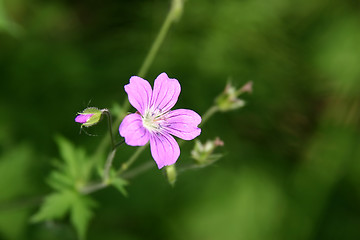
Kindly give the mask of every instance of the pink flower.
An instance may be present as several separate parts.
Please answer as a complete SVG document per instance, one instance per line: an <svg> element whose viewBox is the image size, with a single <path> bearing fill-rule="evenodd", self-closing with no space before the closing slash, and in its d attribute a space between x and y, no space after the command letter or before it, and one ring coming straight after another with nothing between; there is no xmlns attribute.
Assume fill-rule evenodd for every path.
<svg viewBox="0 0 360 240"><path fill-rule="evenodd" d="M169 78L166 73L162 73L155 79L153 91L148 81L136 76L130 77L130 83L124 87L128 95L129 100L132 106L137 109L137 112L127 115L123 120L119 128L120 135L125 138L126 144L133 146L143 146L150 140L151 153L159 169L165 166L174 164L177 160L180 154L180 149L178 144L171 134L185 140L191 140L200 135L201 129L197 127L201 121L201 116L192 110L184 109L170 110L176 103L181 90L178 80Z"/></svg>

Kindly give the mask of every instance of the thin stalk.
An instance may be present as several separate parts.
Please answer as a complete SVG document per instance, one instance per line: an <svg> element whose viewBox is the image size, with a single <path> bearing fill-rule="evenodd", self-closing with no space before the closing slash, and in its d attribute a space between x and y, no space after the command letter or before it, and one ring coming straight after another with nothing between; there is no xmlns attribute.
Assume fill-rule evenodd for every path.
<svg viewBox="0 0 360 240"><path fill-rule="evenodd" d="M173 3L167 15L165 20L162 25L150 49L146 56L144 61L141 66L136 76L145 77L149 69L149 68L153 62L157 53L165 38L169 30L171 25L174 21L176 16L175 15L176 13L175 8L178 7L174 4ZM126 99L122 105L124 110L127 111L130 106L128 100Z"/></svg>
<svg viewBox="0 0 360 240"><path fill-rule="evenodd" d="M171 7L157 35L138 72L137 76L144 77L147 73L157 54L170 28L171 25L177 17L179 9L182 5L182 1L172 0ZM116 148L124 142L122 142L115 144L113 132L112 127L112 121L110 113L107 110L106 113L108 117L109 129L111 140L112 151L109 155L105 164L103 182L90 185L80 190L83 194L88 194L101 189L108 185L109 173L112 163L114 157L116 152ZM130 167L145 149L148 144L139 147L134 153L126 162L122 164L120 169L118 171L119 176ZM94 155L94 159L99 159L108 144L108 139L104 138L100 143ZM126 113L130 106L129 101L126 99L123 104L123 112ZM116 121L116 125L119 125L124 116L120 115Z"/></svg>
<svg viewBox="0 0 360 240"><path fill-rule="evenodd" d="M125 144L125 139L122 139L121 141L115 144L115 149L122 145L124 142Z"/></svg>
<svg viewBox="0 0 360 240"><path fill-rule="evenodd" d="M109 174L110 176L110 171L112 164L114 158L116 153L116 149L112 150L108 157L106 162L105 164L103 176L103 181L104 183L108 183L108 181L110 177Z"/></svg>
<svg viewBox="0 0 360 240"><path fill-rule="evenodd" d="M95 192L108 186L108 183L100 182L98 183L92 184L84 187L80 189L80 193L84 194L85 195Z"/></svg>
<svg viewBox="0 0 360 240"><path fill-rule="evenodd" d="M109 135L110 133L111 142L112 150L116 149L115 148L115 143L113 134L112 121L112 117L108 109L106 109L102 112L106 114L108 121Z"/></svg>
<svg viewBox="0 0 360 240"><path fill-rule="evenodd" d="M153 161L146 161L146 162L132 169L121 174L121 177L125 179L129 179L133 178L142 173L145 172L155 166Z"/></svg>
<svg viewBox="0 0 360 240"><path fill-rule="evenodd" d="M176 11L179 7L176 1L173 0L171 7L152 45L143 62L138 72L137 76L143 77L147 74L148 70L152 63L169 30L171 25L176 18ZM108 143L108 140L104 138L99 145L95 153L96 158L99 158L104 151ZM126 113L130 106L128 99L125 99L123 105L123 112ZM121 121L124 117L122 114L115 122L117 127Z"/></svg>
<svg viewBox="0 0 360 240"><path fill-rule="evenodd" d="M117 173L119 175L121 174L129 168L135 161L145 149L148 145L147 143L146 145L139 147L129 159L124 163L121 166Z"/></svg>
<svg viewBox="0 0 360 240"><path fill-rule="evenodd" d="M199 126L199 127L204 125L207 120L214 114L219 110L217 106L213 106L211 107L204 113L202 117L202 121Z"/></svg>

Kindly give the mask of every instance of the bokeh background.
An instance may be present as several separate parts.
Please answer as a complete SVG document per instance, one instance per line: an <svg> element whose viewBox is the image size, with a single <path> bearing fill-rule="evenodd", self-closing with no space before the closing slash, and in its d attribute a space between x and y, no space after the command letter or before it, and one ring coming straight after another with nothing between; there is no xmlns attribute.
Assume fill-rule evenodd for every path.
<svg viewBox="0 0 360 240"><path fill-rule="evenodd" d="M253 240L290 239L294 240L317 239L360 239L360 13L360 2L356 0L306 0L300 1L278 0L190 0L185 2L183 15L171 28L146 78L152 82L159 73L166 72L181 82L182 90L177 108L190 108L204 114L231 77L233 85L240 87L251 79L254 83L254 94L243 96L248 105L239 110L216 115L207 122L199 139L203 141L219 136L226 144L218 151L225 155L220 161L204 169L184 172L178 176L175 188L169 185L163 172L153 168L132 180L128 188L129 197L125 197L113 188L107 188L92 195L98 204L88 232L88 239L206 239ZM53 167L51 161L60 156L54 138L58 134L91 151L106 134L105 123L89 131L96 137L79 134L79 126L72 121L77 112L88 106L111 107L115 103L122 104L126 97L123 86L128 83L129 77L137 73L169 9L170 0L135 1L100 0L0 0L0 232L0 239L34 239L39 240L76 239L76 234L68 219L31 225L28 220L37 211L44 196L52 191L45 181ZM193 143L183 145L180 163L191 163L190 153ZM125 145L114 161L117 165L135 149ZM148 149L137 161L136 165L152 160Z"/></svg>

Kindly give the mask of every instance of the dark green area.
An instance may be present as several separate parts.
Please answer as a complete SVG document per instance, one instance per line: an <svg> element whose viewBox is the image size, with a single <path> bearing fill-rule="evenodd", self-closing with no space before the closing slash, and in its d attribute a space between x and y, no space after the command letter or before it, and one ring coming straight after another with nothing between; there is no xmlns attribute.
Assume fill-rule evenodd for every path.
<svg viewBox="0 0 360 240"><path fill-rule="evenodd" d="M199 140L204 141L219 136L226 144L219 150L225 154L221 160L207 168L180 173L174 188L169 185L163 172L154 167L131 181L127 187L128 197L109 187L92 195L97 204L87 235L89 239L140 239L277 240L360 239L360 2L355 0L305 0L301 1L279 0L190 0L185 2L184 11L180 20L172 26L146 77L151 83L161 71L181 81L182 91L176 108L190 108L202 114L210 107L229 79L239 87L251 79L254 83L254 94L243 96L248 105L239 110L215 115L204 127ZM131 76L137 73L169 9L170 1L164 0L143 1L91 0L0 0L0 239L60 240L77 239L69 215L60 220L34 224L29 221L38 209L45 196L52 191L45 181L54 168L53 163L60 155L55 139L58 134L86 149L88 156L106 134L106 121L88 131L96 137L79 134L79 125L74 122L75 114L88 106L111 108L114 103L121 104L127 97L123 88ZM122 145L115 159L116 166L127 159L136 148ZM179 165L191 162L190 153L193 142L183 145ZM152 159L148 149L137 161L135 166Z"/></svg>

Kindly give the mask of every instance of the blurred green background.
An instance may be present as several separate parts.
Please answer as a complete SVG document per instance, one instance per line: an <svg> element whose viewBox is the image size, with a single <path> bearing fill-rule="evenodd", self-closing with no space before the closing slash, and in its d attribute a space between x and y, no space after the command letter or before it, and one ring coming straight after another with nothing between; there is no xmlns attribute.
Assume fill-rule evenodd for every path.
<svg viewBox="0 0 360 240"><path fill-rule="evenodd" d="M216 115L205 125L199 139L203 141L219 136L225 143L221 160L208 168L181 173L174 188L169 185L163 173L155 167L130 182L127 199L111 187L93 194L98 206L88 232L88 239L163 239L250 240L360 239L360 2L356 0L306 0L300 1L278 0L190 0L185 2L183 16L171 29L146 77L151 83L159 73L164 72L180 81L183 90L176 108L189 108L204 114L224 87L229 77L238 88L251 79L254 83L254 93L244 97L248 104L240 110ZM67 220L30 225L29 219L38 209L44 196L52 191L44 181L53 168L51 161L60 155L53 137L58 134L91 151L106 134L105 123L89 131L97 137L79 134L79 127L73 120L77 112L88 106L111 107L115 103L121 104L127 97L123 89L131 76L136 74L169 9L170 1L164 0L139 1L100 0L0 0L0 239L63 239L76 239L75 231ZM192 142L183 146L179 163L188 163ZM125 145L115 160L116 166L135 149ZM148 149L135 164L152 161Z"/></svg>

